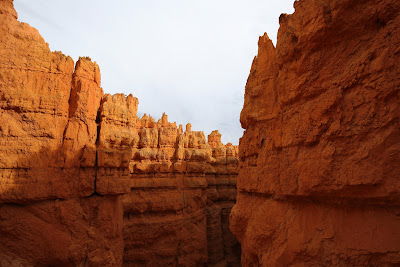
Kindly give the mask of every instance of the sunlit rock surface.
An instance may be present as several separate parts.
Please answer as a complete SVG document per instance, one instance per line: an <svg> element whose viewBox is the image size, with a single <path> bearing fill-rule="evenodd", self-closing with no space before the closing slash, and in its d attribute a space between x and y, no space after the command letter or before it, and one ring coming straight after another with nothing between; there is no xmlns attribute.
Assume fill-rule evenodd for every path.
<svg viewBox="0 0 400 267"><path fill-rule="evenodd" d="M260 38L258 54L253 62L246 87L244 106L241 115L242 126L246 129L239 146L238 200L231 213L231 229L242 245L242 266L396 266L400 264L400 220L399 216L400 194L400 101L400 2L396 0L372 1L337 0L327 1L300 0L295 2L295 13L291 15L281 15L276 49L266 34Z"/></svg>
<svg viewBox="0 0 400 267"><path fill-rule="evenodd" d="M132 96L103 94L99 66L89 58L80 58L74 67L73 59L58 52L52 52L36 29L19 22L11 0L0 0L0 266L165 266L238 265L240 261L240 247L230 231L228 217L236 198L236 181L238 161L238 149L230 144L222 145L219 132L213 132L207 142L203 132L192 131L190 124L185 128L169 122L165 113L157 123L151 116L137 117L138 100Z"/></svg>

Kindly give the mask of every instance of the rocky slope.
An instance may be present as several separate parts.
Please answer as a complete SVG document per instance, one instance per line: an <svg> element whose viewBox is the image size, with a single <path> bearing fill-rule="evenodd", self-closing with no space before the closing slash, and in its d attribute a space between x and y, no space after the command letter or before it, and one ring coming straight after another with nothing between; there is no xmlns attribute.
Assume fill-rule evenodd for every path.
<svg viewBox="0 0 400 267"><path fill-rule="evenodd" d="M11 0L0 0L0 266L104 266L179 265L190 266L222 264L239 264L240 248L228 227L228 214L235 201L238 158L238 147L222 144L217 130L210 135L208 142L202 132L191 131L189 124L185 131L168 121L166 114L157 122L147 115L140 119L136 116L138 100L131 95L103 95L99 66L88 58L80 58L75 65L72 59L59 52L51 52L37 30L24 23L19 23Z"/></svg>
<svg viewBox="0 0 400 267"><path fill-rule="evenodd" d="M254 59L246 87L245 102L241 115L242 126L246 129L239 146L238 200L231 213L231 229L242 245L242 266L332 266L392 266L400 264L400 130L399 126L400 108L400 2L395 0L371 1L338 0L326 1L302 0L295 2L295 13L291 15L281 15L277 46L273 46L267 35L260 37L258 54Z"/></svg>

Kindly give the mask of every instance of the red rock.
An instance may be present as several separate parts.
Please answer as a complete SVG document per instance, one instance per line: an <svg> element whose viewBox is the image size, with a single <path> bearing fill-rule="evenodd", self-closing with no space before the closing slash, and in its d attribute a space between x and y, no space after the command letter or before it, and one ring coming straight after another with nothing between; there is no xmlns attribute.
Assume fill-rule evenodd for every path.
<svg viewBox="0 0 400 267"><path fill-rule="evenodd" d="M66 155L66 165L77 165L79 161L86 167L95 167L96 161L97 122L96 121L101 99L103 95L103 91L100 85L100 71L98 65L87 58L80 58L76 64L75 70L72 79L72 86L69 104L69 120L65 130L62 150Z"/></svg>
<svg viewBox="0 0 400 267"><path fill-rule="evenodd" d="M121 266L123 249L122 228L121 218L123 214L120 196L104 197L94 196L89 198L82 198L63 200L48 200L26 205L0 205L0 235L1 239L0 246L0 266L7 266Z"/></svg>
<svg viewBox="0 0 400 267"><path fill-rule="evenodd" d="M291 15L281 15L277 46L273 46L267 35L260 37L258 54L253 62L246 88L245 101L241 116L241 124L246 130L239 144L240 159L238 182L238 201L231 214L231 229L242 244L242 266L324 265L381 266L400 264L400 225L396 216L400 199L400 140L399 121L400 56L399 49L400 3L394 0L374 1L335 0L330 2L308 1L295 1L295 13Z"/></svg>
<svg viewBox="0 0 400 267"><path fill-rule="evenodd" d="M88 58L80 58L75 67L72 59L59 52L52 52L35 28L19 22L11 0L1 0L0 5L0 255L0 266L126 266L133 265L162 266L170 264L183 266L216 265L239 265L238 243L229 230L227 217L236 199L236 180L238 161L237 147L222 144L219 135L208 143L203 132L191 130L191 125L187 124L185 132L174 123L170 123L166 114L157 122L150 116L137 117L138 99L129 94L103 95L99 66Z"/></svg>
<svg viewBox="0 0 400 267"><path fill-rule="evenodd" d="M12 1L0 1L0 78L0 177L0 203L9 202L22 202L52 198L62 198L82 196L88 196L93 193L95 176L93 169L68 168L71 160L80 161L77 157L83 154L83 147L92 145L96 127L90 126L90 129L72 134L76 128L84 125L74 123L76 119L88 110L80 110L85 101L83 97L72 100L76 107L74 114L70 113L71 82L78 79L74 73L74 61L60 52L50 52L48 45L39 34L37 30L24 23L18 22L16 13L12 5ZM93 116L87 111L88 119L82 120L90 123ZM96 97L100 99L102 92L96 92ZM90 108L96 112L98 105ZM89 94L88 88L82 90ZM86 136L87 130L91 136ZM79 64L76 69L80 69Z"/></svg>
<svg viewBox="0 0 400 267"><path fill-rule="evenodd" d="M55 151L61 146L63 138L63 132L68 121L68 102L71 89L70 85L74 66L73 60L58 52L51 53L47 45L37 31L29 26L16 20L17 15L12 5L12 1L1 1L0 32L0 44L2 48L0 54L1 89L0 93L1 107L0 121L1 129L1 151L2 159L0 163L0 168L13 168L36 165L41 165L43 162L30 160L31 156L39 153L44 147ZM43 161L45 165L49 165L47 159ZM51 91L56 89L58 96Z"/></svg>
<svg viewBox="0 0 400 267"><path fill-rule="evenodd" d="M229 152L229 162L226 153L218 156L219 162L213 157L215 153L207 141L203 132L192 131L189 123L184 133L173 123L168 122L168 116L164 114L157 123L151 116L144 115L140 120L136 117L137 99L134 105L129 105L129 98L121 95L112 96L106 95L100 108L99 170L96 181L96 191L101 194L117 194L124 193L122 199L124 210L124 225L123 232L125 248L124 255L124 265L174 265L195 266L201 264L239 264L238 243L229 231L227 216L236 199L237 152L231 144L226 147L220 142L219 134L218 149ZM230 240L225 245L224 240Z"/></svg>

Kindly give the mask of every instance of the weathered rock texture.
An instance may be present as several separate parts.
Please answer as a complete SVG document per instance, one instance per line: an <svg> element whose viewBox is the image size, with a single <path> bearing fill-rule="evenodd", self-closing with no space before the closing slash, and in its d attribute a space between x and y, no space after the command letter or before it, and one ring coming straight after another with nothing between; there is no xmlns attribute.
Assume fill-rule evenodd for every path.
<svg viewBox="0 0 400 267"><path fill-rule="evenodd" d="M230 144L223 145L218 131L211 133L208 143L202 132L192 131L189 123L185 132L174 123L169 123L165 114L158 122L146 115L140 119L136 116L138 100L131 95L103 95L99 67L88 58L80 58L75 67L72 59L59 52L51 52L37 30L24 23L19 23L11 0L0 0L0 266L135 266L186 266L239 264L240 249L229 229L228 216L236 198L236 181L238 161L238 148Z"/></svg>
<svg viewBox="0 0 400 267"><path fill-rule="evenodd" d="M124 263L129 266L152 265L164 266L175 265L189 266L207 264L224 264L239 265L240 249L236 240L229 230L228 216L236 198L236 182L238 159L238 148L229 144L225 146L221 142L221 135L216 131L210 134L208 144L203 132L192 131L189 123L184 131L174 123L169 123L165 113L157 123L151 116L144 115L141 119L136 117L138 101L131 96L115 95L104 95L100 110L100 129L98 153L98 171L96 190L101 194L110 194L121 193L124 212L124 223L123 232L125 248L124 255Z"/></svg>
<svg viewBox="0 0 400 267"><path fill-rule="evenodd" d="M337 0L326 1L302 0L295 2L295 13L291 15L281 15L277 46L273 46L267 35L260 37L258 54L253 63L246 87L245 102L241 115L241 124L246 130L240 142L239 153L238 200L231 213L231 229L242 245L242 266L391 266L400 264L400 104L400 2L396 0L371 1Z"/></svg>
<svg viewBox="0 0 400 267"><path fill-rule="evenodd" d="M122 222L123 210L120 196L92 196L95 192L96 170L95 166L97 129L96 118L103 92L100 86L100 78L97 66L84 58L77 62L75 69L73 60L58 52L50 52L48 46L36 30L28 25L17 21L17 16L11 1L0 1L0 204L0 262L0 266L117 266L122 264L123 243L122 230Z"/></svg>

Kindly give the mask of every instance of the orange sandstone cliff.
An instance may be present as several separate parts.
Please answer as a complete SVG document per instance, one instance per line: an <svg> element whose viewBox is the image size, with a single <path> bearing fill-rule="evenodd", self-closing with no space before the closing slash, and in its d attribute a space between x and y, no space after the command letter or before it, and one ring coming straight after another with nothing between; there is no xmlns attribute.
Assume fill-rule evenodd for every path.
<svg viewBox="0 0 400 267"><path fill-rule="evenodd" d="M158 122L149 116L137 117L138 100L132 96L103 94L99 66L88 58L80 58L75 65L72 59L59 52L51 52L37 30L24 23L19 23L11 0L0 0L0 266L161 266L238 265L240 261L240 248L229 228L228 217L236 198L236 181L238 161L238 148L229 144L223 146L219 132L214 130L207 140L202 132L192 131L189 123L184 132L182 127L169 122L165 113Z"/></svg>
<svg viewBox="0 0 400 267"><path fill-rule="evenodd" d="M238 198L231 214L231 229L242 245L242 266L398 266L400 262L400 50L400 2L396 0L371 1L337 0L325 1L301 0L296 2L294 15L281 15L276 49L267 35L260 37L258 54L254 59L246 87L244 106L241 115L242 126L246 129L239 146Z"/></svg>

